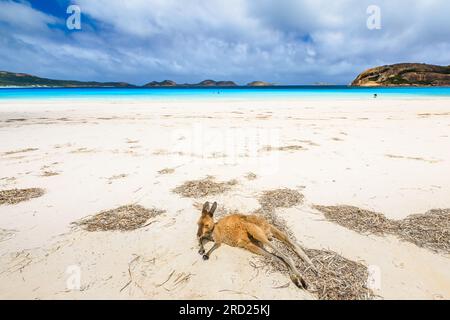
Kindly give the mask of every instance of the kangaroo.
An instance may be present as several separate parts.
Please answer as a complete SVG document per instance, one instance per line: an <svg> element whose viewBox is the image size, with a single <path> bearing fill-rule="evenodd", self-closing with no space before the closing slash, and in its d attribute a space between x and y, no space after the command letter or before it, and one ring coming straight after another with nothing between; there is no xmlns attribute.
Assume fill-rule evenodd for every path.
<svg viewBox="0 0 450 320"><path fill-rule="evenodd" d="M198 253L202 255L204 260L208 260L212 252L224 244L234 247L239 247L256 254L274 258L285 264L289 271L290 277L294 284L300 288L307 289L307 284L296 268L292 260L280 252L271 242L274 237L293 249L297 255L311 266L313 270L317 272L313 264L304 251L296 244L289 239L287 235L278 229L263 218L255 215L250 215L232 214L222 218L218 222L214 222L213 216L217 206L217 202L214 202L211 208L209 202L205 202L203 206L200 219L198 221L198 227L197 236L200 248ZM205 253L204 244L208 241L213 241L214 244L210 250ZM266 250L264 246L271 248L273 253Z"/></svg>

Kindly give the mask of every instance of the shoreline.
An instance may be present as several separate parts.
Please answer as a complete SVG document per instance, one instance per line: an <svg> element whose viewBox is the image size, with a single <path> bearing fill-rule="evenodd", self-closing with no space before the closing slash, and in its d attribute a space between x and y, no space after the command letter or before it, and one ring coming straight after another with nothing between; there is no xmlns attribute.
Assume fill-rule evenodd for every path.
<svg viewBox="0 0 450 320"><path fill-rule="evenodd" d="M204 102L208 103L237 102L255 102L262 103L268 101L274 102L287 101L291 103L311 101L324 101L330 102L337 101L400 100L405 100L450 99L450 87L360 87L338 86L280 86L276 87L185 87L128 88L34 88L29 89L25 88L8 89L0 90L0 104L20 102L26 102L33 103L37 102L60 103L67 101L78 102L110 102L131 103L135 102L150 103L165 103Z"/></svg>
<svg viewBox="0 0 450 320"><path fill-rule="evenodd" d="M325 97L314 96L300 98L296 97L287 98L285 97L266 97L256 98L250 97L246 98L204 97L187 97L165 98L157 99L148 97L148 98L123 97L115 98L94 98L90 97L82 98L69 98L65 97L57 98L14 98L8 99L4 98L0 98L0 107L0 111L7 109L11 106L18 107L22 107L25 105L46 105L51 107L63 103L76 103L78 108L93 103L101 105L110 104L116 105L121 104L149 106L160 106L165 105L177 107L178 106L192 106L193 103L203 106L214 104L240 106L244 107L257 102L259 107L276 107L277 103L285 106L302 107L307 103L311 103L314 105L320 105L326 102L325 107L345 103L350 103L351 105L364 103L375 104L379 101L381 106L391 103L399 103L406 102L411 103L428 101L433 102L450 102L450 97L444 96L411 96L407 97L398 95L397 97L388 97L378 96L376 99L371 96L353 97Z"/></svg>

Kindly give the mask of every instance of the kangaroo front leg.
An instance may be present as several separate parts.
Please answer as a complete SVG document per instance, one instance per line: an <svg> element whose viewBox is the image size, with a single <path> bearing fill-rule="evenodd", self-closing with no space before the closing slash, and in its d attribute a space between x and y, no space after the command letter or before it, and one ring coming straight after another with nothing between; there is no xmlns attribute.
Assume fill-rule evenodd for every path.
<svg viewBox="0 0 450 320"><path fill-rule="evenodd" d="M206 260L208 260L210 256L213 251L220 247L220 244L216 242L215 242L212 248L204 255L203 254L203 259Z"/></svg>
<svg viewBox="0 0 450 320"><path fill-rule="evenodd" d="M198 253L201 255L203 255L205 253L204 244L208 241L210 241L207 238L201 237L199 239L199 249Z"/></svg>

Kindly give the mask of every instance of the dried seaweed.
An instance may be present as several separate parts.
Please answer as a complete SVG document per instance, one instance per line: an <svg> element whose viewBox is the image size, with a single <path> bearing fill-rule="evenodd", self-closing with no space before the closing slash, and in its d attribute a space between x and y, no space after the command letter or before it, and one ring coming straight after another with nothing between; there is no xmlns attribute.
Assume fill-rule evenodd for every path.
<svg viewBox="0 0 450 320"><path fill-rule="evenodd" d="M209 176L205 178L206 179L187 181L181 185L172 190L174 192L188 198L200 198L208 196L220 194L230 190L234 186L238 184L237 180L232 180L224 182L217 182L214 177Z"/></svg>
<svg viewBox="0 0 450 320"><path fill-rule="evenodd" d="M397 222L387 219L383 214L361 209L353 206L321 206L315 205L314 208L322 212L327 219L340 225L347 228L363 234L373 234L382 235L396 228Z"/></svg>
<svg viewBox="0 0 450 320"><path fill-rule="evenodd" d="M175 172L175 169L171 168L165 168L159 171L157 172L162 175L171 174Z"/></svg>
<svg viewBox="0 0 450 320"><path fill-rule="evenodd" d="M269 210L277 208L287 208L295 206L303 203L304 196L299 192L295 190L289 189L274 189L276 190L264 191L258 200L262 208Z"/></svg>
<svg viewBox="0 0 450 320"><path fill-rule="evenodd" d="M0 228L0 242L2 242L8 240L14 236L16 232L16 230L12 230L4 229Z"/></svg>
<svg viewBox="0 0 450 320"><path fill-rule="evenodd" d="M45 190L38 188L29 188L27 189L21 189L1 190L0 193L0 205L5 204L16 204L22 202L27 201L33 198L36 198L42 196L45 192Z"/></svg>
<svg viewBox="0 0 450 320"><path fill-rule="evenodd" d="M251 181L256 179L259 177L254 173L250 172L244 177L248 180Z"/></svg>
<svg viewBox="0 0 450 320"><path fill-rule="evenodd" d="M260 151L270 152L271 151L293 151L304 150L305 148L299 145L290 145L286 146L276 147L270 146L266 146L260 149Z"/></svg>
<svg viewBox="0 0 450 320"><path fill-rule="evenodd" d="M126 205L112 210L103 211L93 216L88 217L77 222L75 224L90 232L99 231L131 231L146 226L146 222L150 219L156 217L156 216L165 212L164 210L152 209L148 209L138 205Z"/></svg>
<svg viewBox="0 0 450 320"><path fill-rule="evenodd" d="M36 148L27 148L25 149L15 150L2 153L5 155L11 155L15 154L22 153L30 152L40 150Z"/></svg>
<svg viewBox="0 0 450 320"><path fill-rule="evenodd" d="M367 288L367 282L369 274L366 266L362 264L345 258L335 252L328 250L320 250L306 249L306 253L318 271L317 275L310 269L308 265L299 259L296 259L299 270L304 276L306 281L310 286L312 291L318 295L319 299L328 300L364 300L373 298L373 292Z"/></svg>
<svg viewBox="0 0 450 320"><path fill-rule="evenodd" d="M420 247L427 248L439 252L450 254L450 209L433 209L424 214L418 214L412 215L400 221L398 229L396 230L396 234L402 239L413 243Z"/></svg>
<svg viewBox="0 0 450 320"><path fill-rule="evenodd" d="M47 177L59 175L59 173L52 171L46 171L42 172L41 176L43 177Z"/></svg>
<svg viewBox="0 0 450 320"><path fill-rule="evenodd" d="M335 252L330 250L326 250L304 249L306 253L313 263L317 271L317 273L312 270L309 264L300 259L295 253L283 244L278 241L274 241L273 243L277 249L285 255L293 258L295 264L308 285L308 291L317 295L318 298L324 300L360 300L373 299L374 295L372 291L367 286L367 282L369 274L367 268L364 264L347 259ZM280 272L284 274L289 273L284 265L273 259L266 257L259 257L263 262L264 266L268 272ZM277 226L284 232L290 235L290 239L295 239L290 230L285 226Z"/></svg>
<svg viewBox="0 0 450 320"><path fill-rule="evenodd" d="M374 234L379 235L390 234L398 236L401 239L415 244L420 247L426 248L438 252L450 253L450 209L437 209L431 210L424 214L420 214L412 215L402 220L396 220L388 219L382 214L369 211L350 206L316 206L313 207L322 212L327 219L351 230L364 234Z"/></svg>

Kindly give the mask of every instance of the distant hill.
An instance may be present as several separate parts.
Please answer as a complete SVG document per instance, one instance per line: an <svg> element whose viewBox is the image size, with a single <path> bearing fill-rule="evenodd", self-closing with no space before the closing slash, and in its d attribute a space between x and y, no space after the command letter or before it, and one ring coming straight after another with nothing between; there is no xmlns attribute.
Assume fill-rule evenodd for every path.
<svg viewBox="0 0 450 320"><path fill-rule="evenodd" d="M401 64L387 65L369 69L362 73L352 82L352 86L450 86L450 66L441 66L425 64L411 63L403 63Z"/></svg>
<svg viewBox="0 0 450 320"><path fill-rule="evenodd" d="M248 82L247 86L259 87L266 86L272 86L273 84L267 82L261 81L254 81L249 83Z"/></svg>
<svg viewBox="0 0 450 320"><path fill-rule="evenodd" d="M178 84L175 82L171 80L165 80L161 82L153 81L143 86L146 87L228 87L237 86L237 84L232 81L223 81L205 80L199 83L195 84Z"/></svg>
<svg viewBox="0 0 450 320"><path fill-rule="evenodd" d="M205 80L197 84L191 85L194 86L213 87L218 86L222 87L231 86L237 86L237 84L235 82L231 81L219 81L209 80Z"/></svg>
<svg viewBox="0 0 450 320"><path fill-rule="evenodd" d="M0 71L0 87L79 87L83 88L90 87L118 87L122 88L139 87L125 82L104 82L86 81L64 80L57 80L39 77L22 73L16 73L4 71ZM193 84L178 84L174 81L170 80L159 81L153 81L141 86L146 88L157 87L234 87L239 85L232 81L225 81L205 80L199 83ZM272 85L264 82L258 81L256 82L252 82L253 85Z"/></svg>
<svg viewBox="0 0 450 320"><path fill-rule="evenodd" d="M86 82L82 81L62 80L56 80L38 77L27 74L21 73L15 73L3 71L0 71L0 86L28 87L135 87L132 85L127 83L121 82L96 82L92 81Z"/></svg>
<svg viewBox="0 0 450 320"><path fill-rule="evenodd" d="M173 87L177 86L177 83L173 81L169 80L165 80L161 82L153 81L144 85L143 87Z"/></svg>

